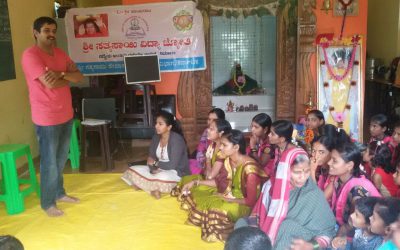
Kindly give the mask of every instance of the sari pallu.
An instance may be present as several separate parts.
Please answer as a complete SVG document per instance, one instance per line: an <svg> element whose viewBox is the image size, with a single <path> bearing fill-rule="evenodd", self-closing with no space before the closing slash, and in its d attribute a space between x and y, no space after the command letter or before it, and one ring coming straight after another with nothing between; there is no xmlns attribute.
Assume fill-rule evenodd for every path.
<svg viewBox="0 0 400 250"><path fill-rule="evenodd" d="M347 218L344 218L344 214L346 207L348 203L348 196L352 189L356 187L362 187L368 192L368 196L381 197L380 193L372 183L362 175L363 176L357 177L359 178L353 177L346 182L340 189L333 192L331 204L331 208L333 209L337 222L340 226L346 223ZM338 183L339 177L336 177L334 181L334 185Z"/></svg>
<svg viewBox="0 0 400 250"><path fill-rule="evenodd" d="M275 178L273 178L264 184L260 197L254 207L250 218L255 218L259 228L263 231L270 237L272 244L274 244L277 233L282 222L285 218L288 211L290 191L290 169L294 160L298 155L302 154L307 156L307 154L302 148L290 148L283 152L279 160L276 170Z"/></svg>
<svg viewBox="0 0 400 250"><path fill-rule="evenodd" d="M290 191L289 207L287 215L284 221L280 224L275 243L274 249L288 249L293 239L298 238L308 241L314 239L319 243L321 248L329 246L331 239L336 235L335 227L336 223L335 218L323 193L314 182L310 177L302 188L295 188Z"/></svg>
<svg viewBox="0 0 400 250"><path fill-rule="evenodd" d="M204 180L205 178L205 173L202 174L190 175L182 177L180 182L173 188L170 194L171 196L176 197L177 197L178 201L182 201L182 189L184 185L192 181L197 180ZM220 150L215 148L217 144L213 143L208 146L207 152L211 152L212 156L211 159L211 163L212 167L216 164L223 164L224 159ZM205 186L199 186L197 187L192 187L192 188L191 192L193 189L202 189L207 187Z"/></svg>
<svg viewBox="0 0 400 250"><path fill-rule="evenodd" d="M232 230L237 219L249 215L252 206L256 200L260 190L261 182L266 177L265 173L261 170L256 162L250 161L243 164L235 169L231 167L229 158L224 160L224 165L218 175L215 179L217 187L200 186L196 189L192 189L190 194L186 196L182 196L182 208L189 210L188 223L201 227L202 231L201 238L207 242L211 242L219 240L223 241ZM222 196L233 198L244 198L246 201L246 206L238 203L225 201ZM257 189L254 193L251 190Z"/></svg>

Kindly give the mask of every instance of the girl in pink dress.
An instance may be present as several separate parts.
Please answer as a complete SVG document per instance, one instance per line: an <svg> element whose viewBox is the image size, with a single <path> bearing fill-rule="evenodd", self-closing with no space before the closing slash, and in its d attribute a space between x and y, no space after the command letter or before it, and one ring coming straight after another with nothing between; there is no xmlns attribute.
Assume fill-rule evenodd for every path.
<svg viewBox="0 0 400 250"><path fill-rule="evenodd" d="M337 234L338 238L351 235L352 229L349 223L348 224L350 214L354 212L354 203L358 198L372 196L380 197L381 196L379 192L375 187L372 182L365 178L360 169L360 166L362 158L359 148L353 143L348 142L341 145L335 146L331 153L331 159L328 163L329 167L329 174L336 177L329 185L334 189L331 198L331 207L333 210L339 228Z"/></svg>
<svg viewBox="0 0 400 250"><path fill-rule="evenodd" d="M251 132L252 134L249 141L249 145L246 149L246 154L252 157L257 161L267 174L271 174L271 169L273 166L274 150L273 146L269 142L268 135L270 132L271 124L272 122L270 116L264 113L260 113L253 117L251 125Z"/></svg>

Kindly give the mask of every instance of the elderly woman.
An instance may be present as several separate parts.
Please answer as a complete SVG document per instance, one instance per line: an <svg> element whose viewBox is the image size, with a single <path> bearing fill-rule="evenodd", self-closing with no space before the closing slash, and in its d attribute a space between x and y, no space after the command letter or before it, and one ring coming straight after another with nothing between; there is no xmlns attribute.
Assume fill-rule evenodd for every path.
<svg viewBox="0 0 400 250"><path fill-rule="evenodd" d="M256 204L250 217L244 218L237 222L236 227L241 227L243 224L260 227L270 238L275 249L315 249L327 247L335 234L335 219L323 194L314 181L310 177L311 170L310 163L307 153L302 148L296 148L282 154L282 163L278 165L274 185L272 186L270 181L264 184L261 195Z"/></svg>

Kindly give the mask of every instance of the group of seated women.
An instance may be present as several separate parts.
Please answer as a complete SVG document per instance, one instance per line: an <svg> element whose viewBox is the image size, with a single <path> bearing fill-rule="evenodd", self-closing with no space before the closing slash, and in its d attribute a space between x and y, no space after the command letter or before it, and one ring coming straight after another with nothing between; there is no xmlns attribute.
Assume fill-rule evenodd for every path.
<svg viewBox="0 0 400 250"><path fill-rule="evenodd" d="M378 249L398 242L390 240L397 224L400 211L400 200L389 197L381 198L381 196L397 196L400 183L399 167L393 172L393 166L398 166L400 135L400 126L395 128L393 136L388 139L380 133L372 134L376 129L376 119L371 121L371 143L365 146L352 140L344 130L326 123L322 114L319 110L310 111L306 119L306 138L301 142L297 142L293 132L293 125L290 121L280 120L272 122L270 117L264 113L257 114L251 121L251 135L247 136L240 131L232 129L222 110L215 108L209 112L208 126L202 135L197 151L190 160L185 140L178 122L172 114L162 111L156 117L156 133L152 139L146 165L131 165L121 178L136 190L144 190L157 199L166 194L177 198L182 208L188 211L187 223L200 227L202 239L208 242L228 240L226 249L235 249L229 241L238 241L238 237L253 234L244 232L248 228L258 228L268 239L271 244L266 244L264 248L285 249ZM384 148L390 144L389 155L379 150ZM389 125L379 123L384 134Z"/></svg>

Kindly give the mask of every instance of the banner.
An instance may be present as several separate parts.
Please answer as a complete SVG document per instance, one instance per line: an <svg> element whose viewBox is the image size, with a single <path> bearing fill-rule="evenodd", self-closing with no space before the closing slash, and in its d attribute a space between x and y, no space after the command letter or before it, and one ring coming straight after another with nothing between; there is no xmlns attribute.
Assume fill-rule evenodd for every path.
<svg viewBox="0 0 400 250"><path fill-rule="evenodd" d="M140 55L159 54L160 70L164 72L204 70L206 65L203 24L202 16L194 2L188 1L186 2L175 2L134 5L100 7L92 8L74 8L68 10L65 17L68 46L70 56L84 75L124 74L124 56L131 55Z"/></svg>

